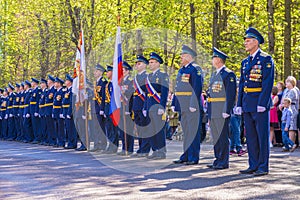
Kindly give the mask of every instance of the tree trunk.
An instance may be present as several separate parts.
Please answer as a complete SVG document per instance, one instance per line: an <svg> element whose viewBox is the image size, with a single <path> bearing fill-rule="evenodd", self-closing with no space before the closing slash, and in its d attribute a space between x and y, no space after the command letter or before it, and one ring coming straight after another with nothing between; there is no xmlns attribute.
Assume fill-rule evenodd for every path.
<svg viewBox="0 0 300 200"><path fill-rule="evenodd" d="M268 30L269 52L272 56L274 54L275 50L275 39L274 22L274 9L273 0L268 0L267 6L268 14Z"/></svg>
<svg viewBox="0 0 300 200"><path fill-rule="evenodd" d="M218 0L214 0L214 5L213 18L213 22L212 26L213 30L212 47L214 47L218 48L219 31L219 23L218 25L219 18L219 14L218 10L219 12L220 2Z"/></svg>
<svg viewBox="0 0 300 200"><path fill-rule="evenodd" d="M137 30L136 31L137 46L136 51L137 51L137 55L142 55L143 53L142 45L143 43L142 39L141 30L139 29Z"/></svg>
<svg viewBox="0 0 300 200"><path fill-rule="evenodd" d="M191 28L191 34L192 44L191 42L192 46L192 49L196 51L196 31L195 16L194 16L195 14L195 10L194 3L190 3L190 12Z"/></svg>
<svg viewBox="0 0 300 200"><path fill-rule="evenodd" d="M291 69L291 1L289 0L285 0L285 15L284 34L284 76L285 80L289 75L293 75L290 73L292 72Z"/></svg>

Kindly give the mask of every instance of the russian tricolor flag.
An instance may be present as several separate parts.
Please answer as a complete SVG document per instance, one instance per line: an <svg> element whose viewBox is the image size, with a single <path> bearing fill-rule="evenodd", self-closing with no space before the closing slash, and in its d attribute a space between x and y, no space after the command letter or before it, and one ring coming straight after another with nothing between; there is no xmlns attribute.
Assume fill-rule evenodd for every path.
<svg viewBox="0 0 300 200"><path fill-rule="evenodd" d="M111 99L110 116L112 119L114 125L116 126L119 124L120 118L121 98L121 84L123 76L122 59L122 52L121 33L119 25L117 28L114 57L113 64L113 73L112 78L113 90L111 95Z"/></svg>

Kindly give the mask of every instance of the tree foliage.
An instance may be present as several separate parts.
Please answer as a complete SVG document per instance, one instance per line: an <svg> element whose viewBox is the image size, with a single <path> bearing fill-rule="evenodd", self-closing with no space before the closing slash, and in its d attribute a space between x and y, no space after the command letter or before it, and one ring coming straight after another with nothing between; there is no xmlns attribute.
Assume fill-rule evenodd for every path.
<svg viewBox="0 0 300 200"><path fill-rule="evenodd" d="M241 60L247 55L243 46L244 31L250 26L256 27L264 35L266 42L261 48L272 55L276 64L276 78L280 81L290 73L299 79L300 43L300 0L268 0L264 1L254 0L241 1L237 0L172 0L156 1L120 0L120 6L117 0L29 0L20 1L14 0L0 0L0 86L4 86L9 82L19 82L32 77L44 77L49 73L59 77L73 70L76 47L80 29L84 30L87 57L90 57L88 65L92 65L96 63L107 64L112 63L114 36L116 32L118 10L121 16L121 25L123 33L123 46L125 59L132 63L136 54L141 53L147 54L153 51L157 51L163 55L165 62L164 69L171 74L178 69L180 45L186 43L197 49L200 54L197 60L208 73L211 67L210 58L212 47L216 46L230 56L226 65L239 74ZM285 5L290 5L290 10L286 9Z"/></svg>

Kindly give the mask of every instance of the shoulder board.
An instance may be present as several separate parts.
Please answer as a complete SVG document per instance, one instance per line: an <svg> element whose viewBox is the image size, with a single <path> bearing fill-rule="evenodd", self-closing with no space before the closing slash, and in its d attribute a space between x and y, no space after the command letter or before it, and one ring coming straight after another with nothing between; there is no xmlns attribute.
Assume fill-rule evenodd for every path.
<svg viewBox="0 0 300 200"><path fill-rule="evenodd" d="M260 56L265 57L270 56L270 55L263 51L261 51Z"/></svg>
<svg viewBox="0 0 300 200"><path fill-rule="evenodd" d="M246 61L248 58L247 56L246 58L244 58L242 62Z"/></svg>
<svg viewBox="0 0 300 200"><path fill-rule="evenodd" d="M101 81L105 81L107 80L103 77L102 76Z"/></svg>
<svg viewBox="0 0 300 200"><path fill-rule="evenodd" d="M128 77L128 79L126 80L132 81L134 79L132 77Z"/></svg>
<svg viewBox="0 0 300 200"><path fill-rule="evenodd" d="M199 68L201 67L197 64L195 63L192 63L192 67L193 66L196 68L200 67Z"/></svg>
<svg viewBox="0 0 300 200"><path fill-rule="evenodd" d="M62 91L66 92L67 90L67 88L63 88Z"/></svg>
<svg viewBox="0 0 300 200"><path fill-rule="evenodd" d="M233 71L231 70L226 67L225 70L225 71L229 73Z"/></svg>

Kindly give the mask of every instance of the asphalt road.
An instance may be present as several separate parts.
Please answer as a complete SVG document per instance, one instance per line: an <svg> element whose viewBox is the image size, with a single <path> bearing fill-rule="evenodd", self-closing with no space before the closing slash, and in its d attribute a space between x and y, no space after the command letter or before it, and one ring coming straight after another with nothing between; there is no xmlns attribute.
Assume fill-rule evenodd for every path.
<svg viewBox="0 0 300 200"><path fill-rule="evenodd" d="M209 169L205 166L213 161L213 154L212 145L206 144L202 146L200 164L192 166L178 165L171 164L172 159L177 158L182 149L181 142L174 141L168 144L168 156L166 160L160 161L152 161L142 158L123 157L115 155L103 155L95 153L79 152L44 146L14 142L0 141L0 199L109 199L226 199L300 199L300 149L292 153L284 153L278 148L271 148L270 169L270 174L262 177L254 177L250 175L243 175L238 173L239 170L247 168L247 155L240 157L235 155L230 157L230 169L218 171Z"/></svg>

